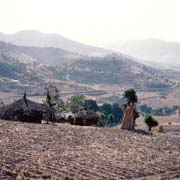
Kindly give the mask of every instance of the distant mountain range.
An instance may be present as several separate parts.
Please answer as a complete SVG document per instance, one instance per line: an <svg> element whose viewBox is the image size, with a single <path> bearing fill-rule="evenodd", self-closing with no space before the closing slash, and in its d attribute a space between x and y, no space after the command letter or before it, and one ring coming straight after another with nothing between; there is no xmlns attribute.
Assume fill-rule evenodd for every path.
<svg viewBox="0 0 180 180"><path fill-rule="evenodd" d="M0 53L12 58L16 58L20 60L21 62L28 63L38 62L39 63L51 65L60 65L71 62L77 59L79 59L85 57L76 53L72 53L61 49L60 48L46 47L36 47L20 46L12 45L12 44L0 41Z"/></svg>
<svg viewBox="0 0 180 180"><path fill-rule="evenodd" d="M124 41L120 41L109 43L105 45L103 45L107 48L118 51L122 53L124 53L134 57L138 59L142 62L144 62L148 63L157 67L158 66L162 68L172 68L178 70L180 69L180 43L174 42L168 42L163 40L155 39L146 39L148 40L144 40Z"/></svg>
<svg viewBox="0 0 180 180"><path fill-rule="evenodd" d="M0 41L8 42L15 45L20 46L42 47L50 47L59 48L63 50L75 53L78 53L82 55L95 56L104 56L113 52L110 50L105 49L91 46L80 43L69 39L57 34L48 34L42 33L38 31L32 30L24 30L26 31L21 31L13 34L7 35L3 33L0 33Z"/></svg>
<svg viewBox="0 0 180 180"><path fill-rule="evenodd" d="M135 61L129 57L117 54L113 54L107 55L103 57L90 57L68 52L58 48L46 47L43 48L39 47L33 47L17 46L4 42L0 42L0 77L5 77L18 79L21 81L28 79L30 83L34 80L37 83L43 79L51 78L51 82L56 79L58 80L62 80L66 82L71 82L83 84L107 84L139 88L164 88L172 86L174 83L166 79L166 78L160 70L144 65Z"/></svg>
<svg viewBox="0 0 180 180"><path fill-rule="evenodd" d="M175 83L168 79L161 70L136 62L134 58L118 53L112 53L113 51L103 49L89 46L78 43L54 34L45 34L35 31L23 31L10 35L0 34L0 45L0 61L1 65L0 72L0 78L2 77L13 79L13 78L18 79L22 85L26 79L30 87L33 81L37 84L48 79L52 80L61 80L66 83L71 82L79 84L101 84L116 85L124 87L133 87L143 89L155 88L159 89L166 88L173 86ZM11 85L11 80L7 88L8 89Z"/></svg>
<svg viewBox="0 0 180 180"><path fill-rule="evenodd" d="M120 41L104 44L105 49L97 47L86 45L69 39L57 34L48 34L33 30L25 30L12 34L8 35L0 32L0 41L3 41L15 45L14 47L11 47L11 53L15 51L15 54L27 61L32 61L38 59L41 63L60 64L65 61L67 62L70 60L79 58L87 56L102 57L113 53L126 54L135 58L133 59L147 64L161 68L170 69L170 68L178 70L180 69L180 43L174 42L168 42L163 40L155 39L140 40L126 41ZM51 63L49 60L52 55Z"/></svg>

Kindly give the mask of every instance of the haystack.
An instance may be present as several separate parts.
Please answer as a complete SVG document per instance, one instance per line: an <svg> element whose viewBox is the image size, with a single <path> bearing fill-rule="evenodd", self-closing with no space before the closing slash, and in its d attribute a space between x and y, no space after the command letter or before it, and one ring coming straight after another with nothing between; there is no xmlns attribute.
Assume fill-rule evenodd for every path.
<svg viewBox="0 0 180 180"><path fill-rule="evenodd" d="M134 106L132 105L128 105L125 111L125 112L122 124L121 129L128 130L134 130L135 128L134 113Z"/></svg>

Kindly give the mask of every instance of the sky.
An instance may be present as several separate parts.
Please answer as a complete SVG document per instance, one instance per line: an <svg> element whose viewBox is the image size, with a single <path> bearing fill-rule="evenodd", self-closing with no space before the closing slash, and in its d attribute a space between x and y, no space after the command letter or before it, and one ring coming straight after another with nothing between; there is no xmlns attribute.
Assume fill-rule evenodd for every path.
<svg viewBox="0 0 180 180"><path fill-rule="evenodd" d="M154 38L163 39L169 41L176 41L180 42L180 0L0 0L0 31L7 34L14 33L21 30L34 29L46 33L56 33L77 41L92 44L96 44L121 40L128 40Z"/></svg>

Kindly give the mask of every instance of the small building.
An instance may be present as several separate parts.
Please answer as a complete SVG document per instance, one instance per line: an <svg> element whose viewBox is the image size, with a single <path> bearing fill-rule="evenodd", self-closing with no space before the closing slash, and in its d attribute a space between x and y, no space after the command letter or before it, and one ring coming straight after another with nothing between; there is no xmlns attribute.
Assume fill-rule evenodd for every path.
<svg viewBox="0 0 180 180"><path fill-rule="evenodd" d="M98 116L96 112L90 111L86 111L84 110L80 112L75 115L73 116L75 117L71 117L70 115L69 120L70 124L74 125L89 126L96 126L98 121Z"/></svg>
<svg viewBox="0 0 180 180"><path fill-rule="evenodd" d="M37 103L25 98L22 98L18 100L9 105L3 107L0 111L0 115L1 119L8 120L20 121L24 122L37 123L41 123L43 119L48 121L51 116L52 116L52 112L50 108L47 106L43 104Z"/></svg>

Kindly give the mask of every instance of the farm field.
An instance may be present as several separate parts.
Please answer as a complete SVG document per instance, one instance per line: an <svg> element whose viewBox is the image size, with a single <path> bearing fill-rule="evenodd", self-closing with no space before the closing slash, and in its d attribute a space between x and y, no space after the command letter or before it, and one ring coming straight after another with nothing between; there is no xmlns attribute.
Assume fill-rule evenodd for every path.
<svg viewBox="0 0 180 180"><path fill-rule="evenodd" d="M153 132L153 134L141 135L143 134L124 131L118 127L112 128L107 128L85 127L56 124L52 125L40 124L32 124L0 120L0 179L10 180L37 179L58 179L92 179L136 179L140 180L145 179L150 180L163 179L180 179L180 136L178 135L166 134Z"/></svg>

